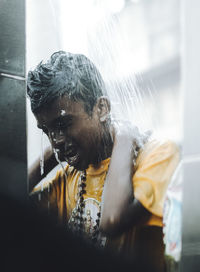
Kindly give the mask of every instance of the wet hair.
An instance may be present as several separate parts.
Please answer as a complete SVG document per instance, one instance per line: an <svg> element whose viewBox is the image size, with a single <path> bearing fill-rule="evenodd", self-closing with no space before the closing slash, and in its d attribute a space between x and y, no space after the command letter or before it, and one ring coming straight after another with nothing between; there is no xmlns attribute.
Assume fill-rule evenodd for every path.
<svg viewBox="0 0 200 272"><path fill-rule="evenodd" d="M48 106L48 104L58 97L66 94L72 101L81 101L84 103L84 107L87 113L91 113L98 97L106 94L105 85L101 75L94 64L89 59L83 55L70 53L62 51L54 53L46 63L40 62L36 68L28 73L27 86L27 93L31 102L31 108L34 113L38 111L42 108Z"/></svg>

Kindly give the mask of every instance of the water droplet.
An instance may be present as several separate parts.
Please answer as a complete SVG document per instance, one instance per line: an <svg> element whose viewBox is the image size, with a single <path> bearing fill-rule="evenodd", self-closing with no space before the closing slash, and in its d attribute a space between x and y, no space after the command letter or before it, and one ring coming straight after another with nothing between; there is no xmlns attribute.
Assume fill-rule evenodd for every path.
<svg viewBox="0 0 200 272"><path fill-rule="evenodd" d="M66 113L66 111L65 110L61 110L61 114L63 117Z"/></svg>
<svg viewBox="0 0 200 272"><path fill-rule="evenodd" d="M38 193L38 201L41 201L41 193Z"/></svg>

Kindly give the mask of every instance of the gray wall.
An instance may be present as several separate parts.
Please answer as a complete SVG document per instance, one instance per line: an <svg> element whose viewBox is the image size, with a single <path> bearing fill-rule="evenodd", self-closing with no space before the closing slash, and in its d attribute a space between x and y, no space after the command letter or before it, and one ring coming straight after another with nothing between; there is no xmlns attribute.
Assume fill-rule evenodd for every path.
<svg viewBox="0 0 200 272"><path fill-rule="evenodd" d="M184 102L184 131L183 154L183 174L184 178L183 199L183 221L182 242L183 244L182 251L181 272L196 271L200 271L200 206L199 208L200 200L200 123L200 100L199 96L200 84L200 37L197 30L200 24L200 15L199 17L200 4L199 0L184 0L182 8L184 22L183 35L183 42L184 46L183 51L183 60L182 64L183 72Z"/></svg>
<svg viewBox="0 0 200 272"><path fill-rule="evenodd" d="M5 0L0 2L0 84L0 193L4 193L19 199L27 198L27 166L26 143L26 118L25 85L25 0Z"/></svg>

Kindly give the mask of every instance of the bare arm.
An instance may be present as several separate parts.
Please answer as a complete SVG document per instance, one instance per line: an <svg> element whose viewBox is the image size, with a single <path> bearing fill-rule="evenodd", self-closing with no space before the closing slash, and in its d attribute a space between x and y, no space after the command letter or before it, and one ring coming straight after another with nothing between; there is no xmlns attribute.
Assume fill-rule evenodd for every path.
<svg viewBox="0 0 200 272"><path fill-rule="evenodd" d="M116 235L125 231L131 226L138 223L142 220L147 218L150 214L134 197L132 182L133 168L133 154L132 150L133 140L133 136L131 135L131 131L124 131L115 134L114 145L110 163L109 169L105 183L104 188L102 208L102 214L100 224L101 231L108 235Z"/></svg>
<svg viewBox="0 0 200 272"><path fill-rule="evenodd" d="M45 150L44 157L44 171L43 175L41 175L40 168L40 159L38 158L35 162L29 169L28 173L29 181L29 194L37 184L57 165L57 162L51 148L49 148Z"/></svg>

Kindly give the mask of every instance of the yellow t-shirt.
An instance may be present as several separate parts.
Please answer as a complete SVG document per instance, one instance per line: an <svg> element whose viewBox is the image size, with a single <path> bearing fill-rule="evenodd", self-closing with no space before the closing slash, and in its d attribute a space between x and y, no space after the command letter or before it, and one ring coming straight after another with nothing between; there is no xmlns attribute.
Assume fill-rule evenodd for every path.
<svg viewBox="0 0 200 272"><path fill-rule="evenodd" d="M177 147L173 142L169 141L162 143L154 140L145 144L144 148L139 153L137 158L132 181L133 185L134 196L151 214L150 219L144 224L147 226L157 226L162 227L163 206L168 185L175 169L179 161L179 151ZM66 168L66 179L62 170L58 171L56 177L52 180L42 185L44 186L41 203L49 202L50 210L55 210L62 223L66 224L70 219L72 212L76 206L78 198L78 184L80 180L81 172L67 165ZM100 163L97 167L90 165L86 172L86 194L84 194L85 208L86 209L90 210L90 215L93 216L97 213L100 205L104 182L109 165L110 157ZM122 249L126 249L129 253L136 237L136 228L132 227L128 232L121 235L116 239L111 239L111 244L113 244L115 248ZM34 192L42 190L41 186L37 186L33 191ZM154 258L156 263L157 261L156 254ZM138 235L144 235L137 231ZM106 244L110 245L109 240ZM49 190L45 190L48 186ZM121 176L123 179L123 172Z"/></svg>
<svg viewBox="0 0 200 272"><path fill-rule="evenodd" d="M152 216L146 224L149 225L155 225L162 226L162 222L163 208L166 191L173 173L179 161L179 151L177 146L173 142L169 141L162 143L154 140L145 144L144 148L139 153L134 171L133 180L132 178L133 183L134 197L148 210L152 213ZM45 188L49 187L48 199L51 205L57 205L58 213L61 218L65 217L69 219L70 215L76 204L77 200L77 196L78 182L80 179L81 172L76 170L68 165L65 167L67 179L67 183L62 170L58 171L54 179L34 188L33 193L37 191L45 192ZM86 184L86 194L84 194L84 199L93 198L99 202L100 202L105 178L109 167L110 157L100 163L97 167L90 165L86 172L87 179ZM65 210L66 214L62 215Z"/></svg>
<svg viewBox="0 0 200 272"><path fill-rule="evenodd" d="M137 159L135 172L133 176L134 197L149 211L151 212L152 216L146 224L149 225L153 225L162 226L163 207L167 189L172 176L178 164L179 160L179 149L173 142L169 141L162 143L160 143L154 140L154 141L147 143L144 148L140 153Z"/></svg>

